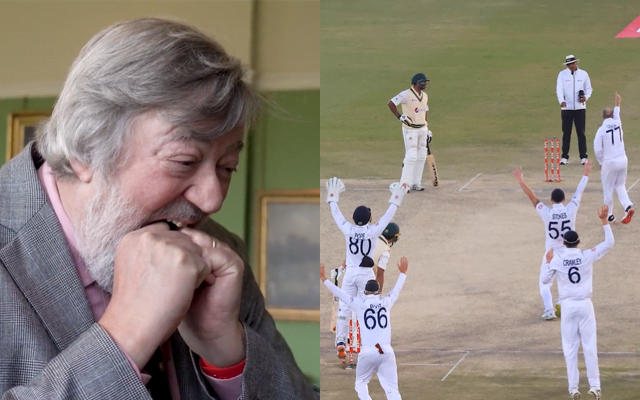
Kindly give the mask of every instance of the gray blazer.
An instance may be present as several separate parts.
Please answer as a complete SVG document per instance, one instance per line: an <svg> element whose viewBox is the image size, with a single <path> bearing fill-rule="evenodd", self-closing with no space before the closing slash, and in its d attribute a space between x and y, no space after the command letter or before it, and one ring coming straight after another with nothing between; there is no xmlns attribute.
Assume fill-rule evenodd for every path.
<svg viewBox="0 0 640 400"><path fill-rule="evenodd" d="M0 395L2 400L17 399L33 400L40 399L150 399L148 392L123 354L108 334L95 321L59 222L39 182L36 171L43 161L31 143L26 149L0 169ZM209 220L202 228L233 248L245 261L245 270L240 317L246 332L246 364L243 375L241 399L320 399L319 389L308 382L296 364L289 348L265 308L264 300L248 262L244 243L217 223ZM197 367L199 361L177 333L170 338L182 400L217 398Z"/></svg>

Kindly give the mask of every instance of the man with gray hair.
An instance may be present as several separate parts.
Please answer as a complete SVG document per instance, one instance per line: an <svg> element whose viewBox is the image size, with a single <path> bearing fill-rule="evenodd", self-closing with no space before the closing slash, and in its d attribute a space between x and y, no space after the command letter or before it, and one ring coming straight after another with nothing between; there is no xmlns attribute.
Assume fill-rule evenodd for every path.
<svg viewBox="0 0 640 400"><path fill-rule="evenodd" d="M244 69L217 42L187 25L162 19L140 19L112 25L91 39L74 62L49 121L39 128L36 141L0 170L0 399L319 399L319 389L307 382L268 312L248 261L244 242L207 217L220 210L239 159L247 124L254 118L259 101L257 94L243 81Z"/></svg>

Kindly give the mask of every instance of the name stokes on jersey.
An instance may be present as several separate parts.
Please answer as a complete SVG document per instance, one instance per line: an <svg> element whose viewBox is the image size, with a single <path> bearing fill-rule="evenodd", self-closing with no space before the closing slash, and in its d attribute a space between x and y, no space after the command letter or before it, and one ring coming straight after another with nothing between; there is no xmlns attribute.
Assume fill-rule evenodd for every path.
<svg viewBox="0 0 640 400"><path fill-rule="evenodd" d="M563 213L559 214L552 214L552 219L555 220L561 220L568 219L568 217L566 213Z"/></svg>

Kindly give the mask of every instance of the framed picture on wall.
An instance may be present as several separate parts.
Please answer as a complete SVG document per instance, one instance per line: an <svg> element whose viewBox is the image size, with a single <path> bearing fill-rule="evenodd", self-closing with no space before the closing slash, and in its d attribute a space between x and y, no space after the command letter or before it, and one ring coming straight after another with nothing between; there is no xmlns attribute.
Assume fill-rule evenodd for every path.
<svg viewBox="0 0 640 400"><path fill-rule="evenodd" d="M319 190L302 190L300 191L263 191L259 193L258 232L259 275L258 280L266 301L266 307L276 320L319 321L319 291L318 274L320 250L319 209Z"/></svg>
<svg viewBox="0 0 640 400"><path fill-rule="evenodd" d="M6 153L6 161L8 161L19 153L31 140L35 139L35 133L37 124L51 116L51 111L18 111L10 114L8 118L7 140Z"/></svg>

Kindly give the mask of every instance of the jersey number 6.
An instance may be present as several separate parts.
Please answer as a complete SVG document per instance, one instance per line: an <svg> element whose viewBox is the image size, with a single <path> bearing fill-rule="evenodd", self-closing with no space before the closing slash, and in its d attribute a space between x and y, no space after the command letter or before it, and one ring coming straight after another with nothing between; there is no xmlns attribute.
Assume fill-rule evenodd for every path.
<svg viewBox="0 0 640 400"><path fill-rule="evenodd" d="M570 267L568 271L568 277L571 283L576 284L580 282L581 278L578 267Z"/></svg>
<svg viewBox="0 0 640 400"><path fill-rule="evenodd" d="M378 310L377 315L377 320L376 318L376 314L375 310L370 308L365 311L364 315L364 319L365 327L370 330L375 329L377 324L381 329L387 328L388 323L388 319L386 315L386 308L383 307Z"/></svg>
<svg viewBox="0 0 640 400"><path fill-rule="evenodd" d="M570 227L565 225L570 224L570 220L564 220L561 225L561 229L559 232L558 229L553 225L556 225L560 223L559 221L551 221L550 220L548 229L550 238L553 239L558 239L561 235L563 236L565 231L571 231ZM555 231L555 237L554 235L553 231L554 233ZM562 234L560 232L561 230Z"/></svg>

